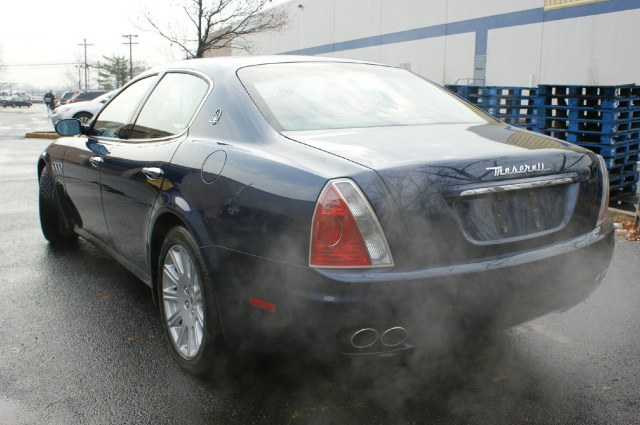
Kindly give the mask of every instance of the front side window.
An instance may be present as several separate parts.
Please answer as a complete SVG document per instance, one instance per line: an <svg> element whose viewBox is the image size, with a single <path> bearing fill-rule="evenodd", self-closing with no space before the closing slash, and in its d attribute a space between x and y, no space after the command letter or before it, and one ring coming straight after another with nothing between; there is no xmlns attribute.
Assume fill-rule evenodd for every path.
<svg viewBox="0 0 640 425"><path fill-rule="evenodd" d="M97 136L116 138L123 137L122 131L130 122L136 110L146 93L148 92L155 80L154 75L138 81L129 86L115 97L102 111L97 118L93 126L93 134Z"/></svg>
<svg viewBox="0 0 640 425"><path fill-rule="evenodd" d="M129 136L133 139L146 139L161 138L179 134L186 129L208 91L209 85L206 81L195 75L183 73L168 73L162 79L147 100L135 123Z"/></svg>
<svg viewBox="0 0 640 425"><path fill-rule="evenodd" d="M486 123L488 118L437 86L405 70L390 67L364 64L308 62L260 65L239 69L238 76L259 109L272 126L280 131L313 130L389 126L455 123Z"/></svg>

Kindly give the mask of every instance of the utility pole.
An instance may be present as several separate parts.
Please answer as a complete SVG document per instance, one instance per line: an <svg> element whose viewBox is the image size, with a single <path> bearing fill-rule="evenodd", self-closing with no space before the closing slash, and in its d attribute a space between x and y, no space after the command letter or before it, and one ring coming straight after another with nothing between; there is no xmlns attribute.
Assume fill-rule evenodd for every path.
<svg viewBox="0 0 640 425"><path fill-rule="evenodd" d="M132 38L136 38L139 36L137 35L132 34L128 34L126 35L122 35L123 38L128 38L128 42L121 43L127 45L128 43L129 47L130 55L129 80L131 80L133 76L132 54L132 45L137 43L132 42Z"/></svg>
<svg viewBox="0 0 640 425"><path fill-rule="evenodd" d="M80 46L84 46L84 70L85 90L89 89L88 88L88 73L87 52L87 46L94 46L91 44L87 44L86 38L85 37L82 44L77 44Z"/></svg>

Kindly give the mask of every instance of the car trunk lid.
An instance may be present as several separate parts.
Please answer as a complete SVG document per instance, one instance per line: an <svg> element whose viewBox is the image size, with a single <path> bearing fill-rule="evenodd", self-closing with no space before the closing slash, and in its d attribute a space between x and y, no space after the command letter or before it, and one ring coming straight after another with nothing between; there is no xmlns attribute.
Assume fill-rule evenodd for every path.
<svg viewBox="0 0 640 425"><path fill-rule="evenodd" d="M285 136L357 163L373 170L380 176L393 200L392 204L381 202L377 196L369 196L373 206L379 216L397 264L411 265L448 264L482 258L549 243L583 233L593 227L597 210L598 191L593 154L577 146L532 133L497 124L443 124L437 125L297 132L284 132Z"/></svg>

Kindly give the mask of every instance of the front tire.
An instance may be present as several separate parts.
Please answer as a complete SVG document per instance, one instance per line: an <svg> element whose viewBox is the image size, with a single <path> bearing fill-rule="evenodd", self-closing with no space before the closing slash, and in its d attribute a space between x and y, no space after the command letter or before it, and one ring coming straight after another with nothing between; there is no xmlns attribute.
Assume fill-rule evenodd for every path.
<svg viewBox="0 0 640 425"><path fill-rule="evenodd" d="M39 183L39 212L41 228L44 237L53 245L68 245L72 243L77 239L77 235L70 230L68 225L61 215L55 197L54 185L48 170L45 165L41 173Z"/></svg>
<svg viewBox="0 0 640 425"><path fill-rule="evenodd" d="M92 114L84 112L81 112L74 115L74 118L78 119L83 125L86 125L90 121L93 116Z"/></svg>
<svg viewBox="0 0 640 425"><path fill-rule="evenodd" d="M220 356L226 348L224 343L211 279L194 238L184 227L178 226L169 231L164 241L159 260L157 288L163 326L174 355L180 366L192 374L198 376L211 374L216 364L215 358Z"/></svg>

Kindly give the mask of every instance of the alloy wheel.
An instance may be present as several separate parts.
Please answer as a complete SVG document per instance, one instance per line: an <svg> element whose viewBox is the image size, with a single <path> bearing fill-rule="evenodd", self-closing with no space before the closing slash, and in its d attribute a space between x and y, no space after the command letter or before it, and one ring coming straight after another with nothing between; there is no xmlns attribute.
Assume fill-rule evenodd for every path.
<svg viewBox="0 0 640 425"><path fill-rule="evenodd" d="M166 324L172 342L181 356L187 359L193 359L199 352L202 345L204 333L204 303L199 276L192 258L183 246L177 244L170 247L165 256L162 271L162 302Z"/></svg>

